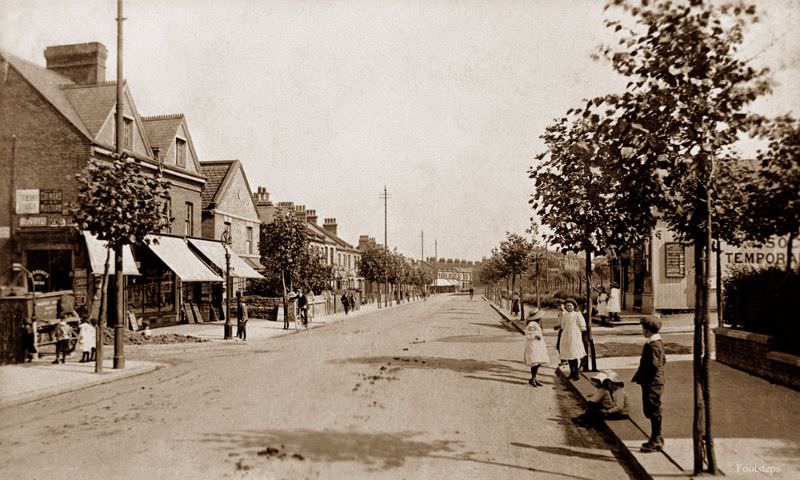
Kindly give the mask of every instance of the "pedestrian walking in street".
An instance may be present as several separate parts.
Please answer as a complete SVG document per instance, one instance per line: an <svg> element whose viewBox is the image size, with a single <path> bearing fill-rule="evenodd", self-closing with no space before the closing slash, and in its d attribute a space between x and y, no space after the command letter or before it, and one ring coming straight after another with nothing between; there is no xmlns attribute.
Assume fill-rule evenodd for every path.
<svg viewBox="0 0 800 480"><path fill-rule="evenodd" d="M548 364L550 360L547 349L540 323L543 317L543 311L537 310L532 313L527 319L525 331L526 339L524 354L524 363L530 367L531 374L531 378L528 383L534 387L544 386L537 380L538 371L541 365Z"/></svg>
<svg viewBox="0 0 800 480"><path fill-rule="evenodd" d="M661 326L660 320L652 318L643 318L641 322L643 335L647 340L643 348L638 369L633 377L632 382L640 384L642 391L642 398L643 414L651 421L651 432L650 439L642 445L641 450L644 453L654 452L662 449L664 445L662 434L662 413L661 398L663 393L665 381L665 374L664 369L666 361L666 356L662 339L659 333Z"/></svg>
<svg viewBox="0 0 800 480"><path fill-rule="evenodd" d="M609 298L605 288L601 286L598 291L597 304L598 315L602 324L604 324L607 322L608 314L608 300Z"/></svg>
<svg viewBox="0 0 800 480"><path fill-rule="evenodd" d="M309 299L302 288L300 287L297 299L298 299L298 307L300 318L300 323L303 327L308 328L308 311Z"/></svg>
<svg viewBox="0 0 800 480"><path fill-rule="evenodd" d="M558 332L557 335L556 349L560 357L561 345L561 336L562 338L561 324L563 316L566 311L563 300L555 300L556 306L559 310L556 326L553 328ZM559 365L563 365L567 363L566 360L560 360Z"/></svg>
<svg viewBox="0 0 800 480"><path fill-rule="evenodd" d="M585 319L581 312L577 311L577 302L572 299L567 299L564 305L565 311L562 313L560 327L561 334L559 355L561 360L567 360L570 370L569 379L577 380L579 373L578 366L579 362L586 354L583 342L583 332L587 330Z"/></svg>
<svg viewBox="0 0 800 480"><path fill-rule="evenodd" d="M348 291L347 294L348 303L350 308L350 310L355 311L356 309L356 302L355 297L353 291Z"/></svg>
<svg viewBox="0 0 800 480"><path fill-rule="evenodd" d="M606 371L594 376L591 380L595 390L592 395L587 398L587 407L585 412L574 418L573 422L581 426L596 427L600 425L603 420L628 419L629 411L629 403L624 388L624 383L614 371Z"/></svg>
<svg viewBox="0 0 800 480"><path fill-rule="evenodd" d="M38 353L36 346L36 338L37 328L35 315L30 319L26 319L23 325L23 343L25 351L25 362L32 362L33 359Z"/></svg>
<svg viewBox="0 0 800 480"><path fill-rule="evenodd" d="M54 330L56 342L56 357L52 364L65 363L66 358L69 348L69 344L72 333L72 329L66 322L62 314L60 316ZM59 356L62 359L59 361Z"/></svg>
<svg viewBox="0 0 800 480"><path fill-rule="evenodd" d="M472 302L474 293L474 288L470 288L469 291L470 299Z"/></svg>
<svg viewBox="0 0 800 480"><path fill-rule="evenodd" d="M607 305L607 312L609 317L609 321L615 322L620 320L621 304L621 291L618 283L614 282L611 286L609 297Z"/></svg>
<svg viewBox="0 0 800 480"><path fill-rule="evenodd" d="M96 331L94 327L88 320L83 318L79 326L77 349L82 353L80 363L90 362L92 349L95 347L96 339Z"/></svg>
<svg viewBox="0 0 800 480"><path fill-rule="evenodd" d="M247 305L242 299L241 291L237 291L236 297L237 299L237 338L246 341L247 337L246 329L249 318Z"/></svg>
<svg viewBox="0 0 800 480"><path fill-rule="evenodd" d="M350 307L350 302L346 291L342 294L341 298L341 302L346 315L350 314L349 313Z"/></svg>
<svg viewBox="0 0 800 480"><path fill-rule="evenodd" d="M512 296L511 303L512 301L511 308L511 312L513 316L517 316L519 314L520 310L520 297L518 293L514 292Z"/></svg>

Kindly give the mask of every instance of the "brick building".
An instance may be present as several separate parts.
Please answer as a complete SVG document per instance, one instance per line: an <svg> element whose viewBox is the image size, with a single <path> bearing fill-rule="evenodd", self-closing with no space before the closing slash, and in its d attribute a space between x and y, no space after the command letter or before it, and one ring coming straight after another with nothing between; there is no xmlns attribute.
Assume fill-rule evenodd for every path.
<svg viewBox="0 0 800 480"><path fill-rule="evenodd" d="M0 285L30 285L10 268L13 262L19 262L29 270L46 272L44 283L38 290L74 290L77 308L92 311L92 299L98 298L97 277L101 273L105 250L92 236L75 228L70 212L78 197L76 175L91 161L110 160L115 146L116 83L105 81L106 48L99 42L49 47L45 50L46 68L0 51L0 216ZM126 302L138 316L154 323L171 323L200 316L194 312L211 301L204 285L222 282L222 278L189 247L187 239L201 237L202 192L206 184L184 115L140 116L129 87L124 84L123 151L145 172L162 172L170 187L171 202L164 209L172 221L158 244L126 251L124 273L129 275Z"/></svg>

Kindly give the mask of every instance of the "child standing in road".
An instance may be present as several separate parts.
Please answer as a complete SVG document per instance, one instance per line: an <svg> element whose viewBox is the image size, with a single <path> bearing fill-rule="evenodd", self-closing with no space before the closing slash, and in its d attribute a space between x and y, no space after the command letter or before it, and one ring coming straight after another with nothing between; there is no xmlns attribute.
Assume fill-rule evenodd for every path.
<svg viewBox="0 0 800 480"><path fill-rule="evenodd" d="M90 361L92 348L95 346L96 336L95 328L84 318L81 322L79 326L78 345L77 345L82 354L80 363L85 363Z"/></svg>
<svg viewBox="0 0 800 480"><path fill-rule="evenodd" d="M525 330L526 340L524 355L524 362L530 367L531 373L531 378L528 383L535 388L544 385L537 381L537 376L540 366L549 363L549 357L544 339L542 330L539 323L543 317L543 313L540 309L530 315L527 321Z"/></svg>
<svg viewBox="0 0 800 480"><path fill-rule="evenodd" d="M641 452L646 453L660 451L665 444L661 434L662 416L661 397L664 389L665 377L664 369L666 358L663 342L659 333L661 326L660 320L652 318L643 318L640 322L642 326L642 332L647 341L643 348L639 366L632 380L635 383L641 384L643 413L651 421L651 432L650 439L642 445Z"/></svg>
<svg viewBox="0 0 800 480"><path fill-rule="evenodd" d="M66 358L69 348L69 344L72 333L72 329L66 322L62 313L59 317L58 322L55 327L56 349L56 359L51 363L55 364L60 363L65 363ZM62 359L59 361L59 356Z"/></svg>

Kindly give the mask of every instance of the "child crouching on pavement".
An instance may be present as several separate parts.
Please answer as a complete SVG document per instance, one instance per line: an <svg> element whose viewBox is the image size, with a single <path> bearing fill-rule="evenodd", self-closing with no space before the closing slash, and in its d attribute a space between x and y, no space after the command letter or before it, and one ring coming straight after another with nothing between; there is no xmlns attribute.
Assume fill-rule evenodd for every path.
<svg viewBox="0 0 800 480"><path fill-rule="evenodd" d="M624 388L624 382L620 380L616 372L606 371L598 374L591 379L595 389L594 393L587 399L587 408L585 412L577 417L573 418L573 422L581 426L592 427L598 426L602 420L612 420L628 418L629 410L629 404Z"/></svg>
<svg viewBox="0 0 800 480"><path fill-rule="evenodd" d="M539 323L544 316L542 310L537 310L528 317L525 330L526 340L524 354L524 363L529 366L531 371L531 378L528 383L534 387L544 386L537 379L538 370L540 366L549 363L549 357L544 339L542 330Z"/></svg>

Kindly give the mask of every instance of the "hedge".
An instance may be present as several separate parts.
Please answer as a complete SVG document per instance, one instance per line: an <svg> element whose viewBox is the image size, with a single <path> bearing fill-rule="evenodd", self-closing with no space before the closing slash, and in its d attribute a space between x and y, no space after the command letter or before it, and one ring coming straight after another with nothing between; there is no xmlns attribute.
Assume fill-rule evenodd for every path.
<svg viewBox="0 0 800 480"><path fill-rule="evenodd" d="M760 270L736 270L724 283L724 296L723 313L725 321L734 328L775 337L777 350L800 355L800 273L793 271L787 272L777 268Z"/></svg>

